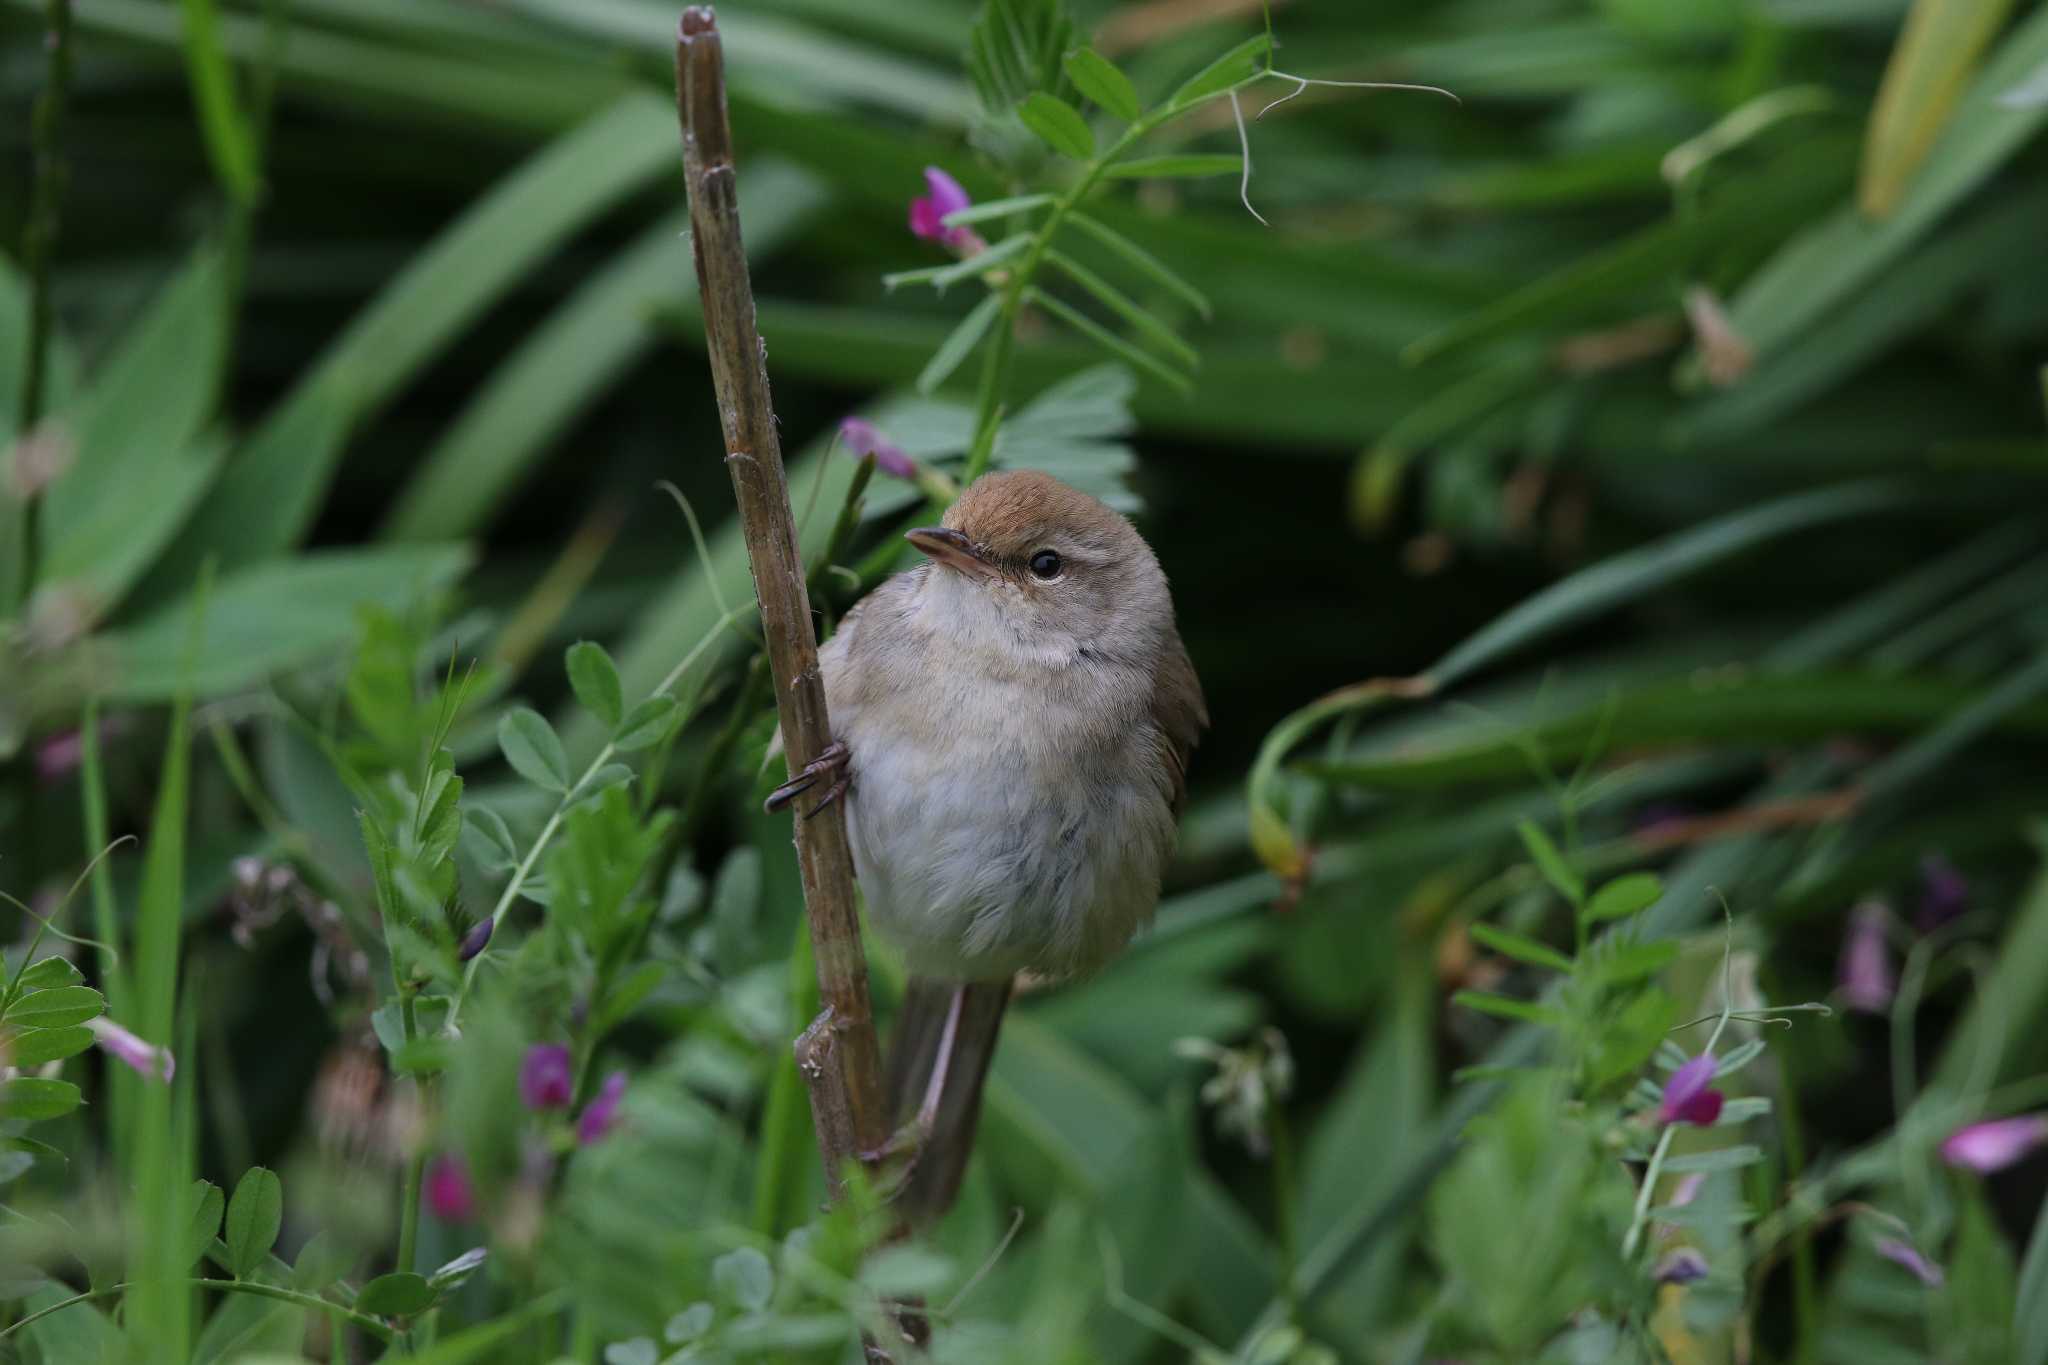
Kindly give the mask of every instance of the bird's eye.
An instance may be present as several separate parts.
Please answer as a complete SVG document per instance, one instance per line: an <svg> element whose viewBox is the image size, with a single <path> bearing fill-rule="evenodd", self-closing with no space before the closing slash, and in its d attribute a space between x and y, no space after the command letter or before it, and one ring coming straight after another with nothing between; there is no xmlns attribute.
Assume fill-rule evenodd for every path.
<svg viewBox="0 0 2048 1365"><path fill-rule="evenodd" d="M1034 554L1029 561L1029 567L1032 573L1040 579L1049 580L1059 576L1063 566L1062 557L1053 550L1045 549Z"/></svg>

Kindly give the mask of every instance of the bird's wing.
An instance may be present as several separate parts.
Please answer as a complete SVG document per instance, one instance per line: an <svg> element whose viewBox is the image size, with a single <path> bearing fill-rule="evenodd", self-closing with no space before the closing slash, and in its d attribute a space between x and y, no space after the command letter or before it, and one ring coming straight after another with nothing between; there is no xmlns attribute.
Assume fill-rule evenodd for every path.
<svg viewBox="0 0 2048 1365"><path fill-rule="evenodd" d="M1190 759L1201 732L1208 725L1208 715L1200 683L1184 646L1176 634L1170 643L1154 681L1152 716L1160 760L1159 770L1166 776L1168 799L1177 817L1184 803Z"/></svg>

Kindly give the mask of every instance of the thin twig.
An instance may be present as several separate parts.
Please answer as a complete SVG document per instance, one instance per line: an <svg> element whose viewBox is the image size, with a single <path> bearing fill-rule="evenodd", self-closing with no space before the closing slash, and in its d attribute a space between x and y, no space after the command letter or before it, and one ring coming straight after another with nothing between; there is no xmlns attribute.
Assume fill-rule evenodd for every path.
<svg viewBox="0 0 2048 1365"><path fill-rule="evenodd" d="M797 774L832 742L809 604L740 227L721 42L711 6L685 9L676 47L677 94L700 299L726 452L751 565L790 773ZM842 812L836 805L797 820L795 841L824 1011L799 1045L829 1190L839 1199L848 1166L882 1147L886 1135L878 1052Z"/></svg>

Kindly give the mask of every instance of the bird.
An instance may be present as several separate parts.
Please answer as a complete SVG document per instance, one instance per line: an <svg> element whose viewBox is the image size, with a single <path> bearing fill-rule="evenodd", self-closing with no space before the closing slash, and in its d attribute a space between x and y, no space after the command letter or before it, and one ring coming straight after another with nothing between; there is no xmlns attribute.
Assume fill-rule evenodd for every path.
<svg viewBox="0 0 2048 1365"><path fill-rule="evenodd" d="M904 533L926 561L883 582L853 606L818 655L834 743L768 798L772 811L817 788L812 812L843 800L850 851L871 927L900 952L909 975L889 1057L884 1090L911 1154L893 1199L911 1224L932 1221L952 1203L967 1166L985 1077L1018 974L1054 981L1086 977L1113 959L1152 916L1176 841L1191 755L1209 720L1202 689L1178 630L1166 574L1133 523L1097 499L1039 471L1007 470L981 475L951 504L940 523Z"/></svg>

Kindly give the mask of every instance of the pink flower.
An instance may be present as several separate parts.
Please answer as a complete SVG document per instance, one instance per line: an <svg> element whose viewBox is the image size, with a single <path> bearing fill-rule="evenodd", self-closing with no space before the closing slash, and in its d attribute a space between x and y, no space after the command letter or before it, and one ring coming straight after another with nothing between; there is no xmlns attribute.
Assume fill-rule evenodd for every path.
<svg viewBox="0 0 2048 1365"><path fill-rule="evenodd" d="M1979 1122L1959 1129L1942 1142L1940 1149L1943 1160L1953 1166L1988 1174L2001 1170L2015 1163L2048 1140L2048 1114L2033 1114Z"/></svg>
<svg viewBox="0 0 2048 1365"><path fill-rule="evenodd" d="M580 1145L588 1146L600 1140L616 1126L617 1110L626 1088L627 1078L623 1071L615 1071L609 1075L599 1095L584 1110L577 1122L577 1139Z"/></svg>
<svg viewBox="0 0 2048 1365"><path fill-rule="evenodd" d="M455 1223L469 1221L475 1215L475 1199L473 1186L465 1161L460 1156L444 1153L433 1158L425 1172L424 1191L427 1205L431 1213L443 1222Z"/></svg>
<svg viewBox="0 0 2048 1365"><path fill-rule="evenodd" d="M1711 1126L1720 1114L1724 1099L1722 1093L1709 1087L1717 1068L1716 1059L1708 1052L1694 1058L1679 1067L1666 1083L1659 1109L1659 1120L1664 1123L1684 1122L1702 1126Z"/></svg>
<svg viewBox="0 0 2048 1365"><path fill-rule="evenodd" d="M1838 964L1839 990L1847 1009L1879 1014L1888 1012L1896 989L1896 982L1890 959L1886 935L1889 913L1880 903L1866 902L1853 910Z"/></svg>
<svg viewBox="0 0 2048 1365"><path fill-rule="evenodd" d="M1877 1242L1874 1247L1878 1254L1907 1269L1926 1286L1937 1287L1943 1283L1945 1278L1941 1269L1927 1260L1920 1252L1907 1242L1896 1239L1885 1239Z"/></svg>
<svg viewBox="0 0 2048 1365"><path fill-rule="evenodd" d="M924 174L929 193L910 202L908 216L909 229L919 238L942 243L950 248L959 249L965 244L964 240L975 235L966 228L947 228L942 221L948 215L971 207L972 200L962 186L946 172L935 166L927 166Z"/></svg>
<svg viewBox="0 0 2048 1365"><path fill-rule="evenodd" d="M848 416L840 425L839 438L856 458L873 454L877 468L883 473L903 480L915 480L917 472L915 461L872 423L862 418Z"/></svg>
<svg viewBox="0 0 2048 1365"><path fill-rule="evenodd" d="M573 1098L573 1069L569 1047L559 1044L535 1044L527 1050L520 1069L519 1085L522 1102L531 1110L566 1108Z"/></svg>
<svg viewBox="0 0 2048 1365"><path fill-rule="evenodd" d="M95 1036L95 1044L146 1078L168 1084L175 1074L175 1058L168 1048L150 1044L131 1032L104 1017L89 1020L88 1026Z"/></svg>
<svg viewBox="0 0 2048 1365"><path fill-rule="evenodd" d="M1653 1279L1660 1284L1685 1284L1704 1278L1709 1274L1709 1266L1704 1256L1694 1248L1682 1247L1673 1250L1660 1259L1653 1271Z"/></svg>

